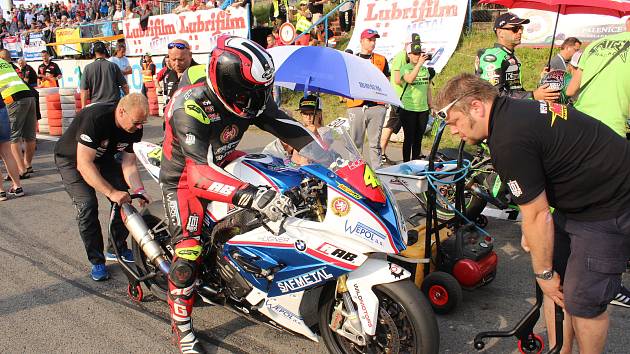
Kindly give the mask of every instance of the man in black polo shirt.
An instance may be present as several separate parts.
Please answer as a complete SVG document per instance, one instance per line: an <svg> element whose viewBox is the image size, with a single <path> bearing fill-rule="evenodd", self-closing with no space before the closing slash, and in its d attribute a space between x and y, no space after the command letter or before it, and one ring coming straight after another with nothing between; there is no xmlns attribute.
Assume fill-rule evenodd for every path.
<svg viewBox="0 0 630 354"><path fill-rule="evenodd" d="M129 94L129 88L126 79L117 65L107 60L107 50L104 42L95 42L93 48L94 53L96 58L94 62L89 64L85 67L83 76L81 80L81 100L83 108L87 104L87 100L90 99L92 103L99 102L118 102L121 97L120 90L122 89L125 95Z"/></svg>
<svg viewBox="0 0 630 354"><path fill-rule="evenodd" d="M437 104L443 109L436 114L447 121L452 133L457 134L468 143L474 144L487 138L493 164L502 180L506 181L522 213L523 247L531 253L534 274L549 304L551 300L564 307L569 315L565 322L573 325L580 350L585 353L600 353L604 350L609 322L607 305L621 289L621 277L630 255L630 143L599 121L567 106L531 100L521 100L498 96L498 91L488 82L469 74L462 74L450 80L438 95ZM572 340L570 332L565 331L565 349L570 352ZM550 207L555 208L552 219Z"/></svg>
<svg viewBox="0 0 630 354"><path fill-rule="evenodd" d="M56 63L52 62L50 55L46 50L41 51L42 61L38 68L38 78L40 87L59 87L58 82L62 77L62 73L59 67Z"/></svg>
<svg viewBox="0 0 630 354"><path fill-rule="evenodd" d="M94 281L106 280L110 277L104 264L106 259L117 259L111 254L112 246L108 246L107 258L103 251L103 238L98 217L98 202L95 191L102 193L113 203L120 204L131 201L127 190L131 189L134 193L144 193L144 188L136 164L136 160L133 150L133 143L140 141L143 133L143 125L147 120L149 109L147 100L142 94L134 93L121 98L120 102L94 103L80 111L77 117L54 147L55 163L62 177L62 181L76 208L79 232L84 244L89 261L92 265L91 276ZM118 213L114 223L114 237L125 261L133 262L133 257L126 244L127 231Z"/></svg>

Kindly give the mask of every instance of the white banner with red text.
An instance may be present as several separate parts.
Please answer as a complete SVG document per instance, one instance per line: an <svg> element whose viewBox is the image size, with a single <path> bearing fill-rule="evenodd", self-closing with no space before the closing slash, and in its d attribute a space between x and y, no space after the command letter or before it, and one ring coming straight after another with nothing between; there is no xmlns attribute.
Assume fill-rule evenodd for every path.
<svg viewBox="0 0 630 354"><path fill-rule="evenodd" d="M123 21L123 30L127 46L127 56L137 56L147 52L153 54L163 55L167 53L167 45L174 40L181 39L188 41L194 53L209 53L216 45L216 38L222 34L229 34L247 38L249 33L249 18L245 8L235 8L231 7L224 11L216 8L208 10L153 16L149 17L146 29L142 29L139 18L132 19Z"/></svg>
<svg viewBox="0 0 630 354"><path fill-rule="evenodd" d="M569 37L576 37L583 42L591 42L605 36L623 32L625 31L625 22L627 17L621 18L610 16L586 14L559 15L559 16L554 45L561 45L564 40ZM525 25L521 44L531 46L550 46L553 35L554 26L557 14L554 12L526 9L512 9L511 11L520 17L530 19L530 23Z"/></svg>
<svg viewBox="0 0 630 354"><path fill-rule="evenodd" d="M433 57L427 65L432 67L438 72L442 70L456 49L462 30L468 4L468 0L394 0L390 1L374 0L361 0L355 17L356 21L354 32L347 48L360 53L360 34L366 29L372 29L378 31L380 38L376 40L376 48L374 52L383 55L389 60L404 48L404 42L410 33L418 33L421 37L423 52L432 53Z"/></svg>

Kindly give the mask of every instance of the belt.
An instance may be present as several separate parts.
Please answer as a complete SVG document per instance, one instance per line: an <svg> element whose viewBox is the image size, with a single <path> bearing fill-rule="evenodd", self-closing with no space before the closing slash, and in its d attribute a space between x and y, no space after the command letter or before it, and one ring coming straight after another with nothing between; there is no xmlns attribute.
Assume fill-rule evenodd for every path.
<svg viewBox="0 0 630 354"><path fill-rule="evenodd" d="M3 98L5 104L7 104L7 105L15 102L21 99L28 97L30 97L29 94L31 92L27 91L20 91L16 93Z"/></svg>

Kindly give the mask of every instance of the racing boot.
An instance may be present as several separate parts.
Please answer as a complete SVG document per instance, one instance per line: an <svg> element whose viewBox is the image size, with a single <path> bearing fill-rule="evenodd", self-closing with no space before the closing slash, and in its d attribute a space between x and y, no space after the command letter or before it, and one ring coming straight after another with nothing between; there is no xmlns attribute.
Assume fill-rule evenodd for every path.
<svg viewBox="0 0 630 354"><path fill-rule="evenodd" d="M182 353L186 354L191 353L206 353L206 352L196 337L192 324L192 320L190 317L194 300L193 286L182 289L170 289L168 300L171 311L171 323L173 334L173 338Z"/></svg>

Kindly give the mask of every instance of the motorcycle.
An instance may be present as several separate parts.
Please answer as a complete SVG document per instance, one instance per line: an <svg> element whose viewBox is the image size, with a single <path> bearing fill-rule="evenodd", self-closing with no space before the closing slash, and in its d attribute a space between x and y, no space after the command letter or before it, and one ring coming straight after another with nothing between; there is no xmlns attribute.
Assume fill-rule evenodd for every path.
<svg viewBox="0 0 630 354"><path fill-rule="evenodd" d="M517 220L519 213L519 209L513 201L509 190L499 177L498 173L493 168L487 144L483 142L478 145L474 154L463 151L463 158L471 162L469 172L465 179L465 189L464 193L466 217L484 229L488 223L488 218L481 213L485 211L493 216L510 220ZM440 221L447 221L454 217L453 205L455 205L455 189L453 185L440 185L438 189L437 208L437 214ZM459 149L452 148L440 149L436 155L436 162L443 162L457 159ZM427 194L420 194L421 205L426 209ZM498 209L486 209L487 204L494 205Z"/></svg>
<svg viewBox="0 0 630 354"><path fill-rule="evenodd" d="M258 213L221 202L210 202L203 217L201 262L196 289L203 302L225 307L254 320L317 342L320 336L330 353L360 353L367 352L390 353L439 353L439 334L436 319L429 303L410 278L411 273L385 256L399 253L406 248L407 232L404 219L389 188L381 183L368 164L364 162L345 129L334 126L336 138L326 153L336 158L329 168L317 164L289 167L280 158L261 154L250 154L237 158L224 168L227 172L254 185L266 185L290 197L296 209L276 222L265 220ZM129 295L140 302L143 296L140 282L144 282L154 295L164 300L168 290L166 274L173 252L162 209L171 205L166 195L163 203L153 203L139 214L128 203L121 208L123 219L133 238L132 244L138 275L130 280ZM134 145L136 155L150 175L158 182L161 147L147 142L141 142ZM309 148L304 148L300 153L312 161L318 161L317 153L309 154Z"/></svg>

